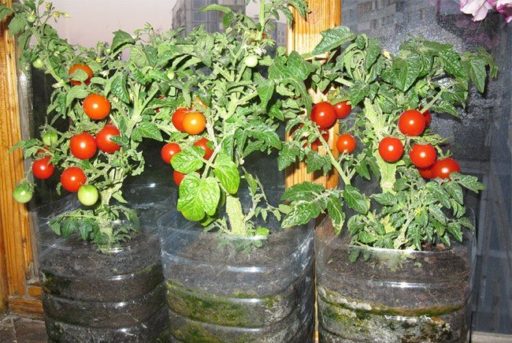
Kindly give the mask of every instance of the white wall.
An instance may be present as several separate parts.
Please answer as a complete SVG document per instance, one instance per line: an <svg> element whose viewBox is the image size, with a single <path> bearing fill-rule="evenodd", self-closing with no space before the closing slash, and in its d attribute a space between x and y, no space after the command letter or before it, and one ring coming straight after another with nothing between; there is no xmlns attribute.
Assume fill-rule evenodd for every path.
<svg viewBox="0 0 512 343"><path fill-rule="evenodd" d="M70 18L60 18L57 24L52 23L57 29L62 37L67 38L72 44L79 44L90 47L95 45L97 41L111 41L113 32L119 29L132 33L135 29L142 28L146 23L150 23L155 29L166 30L171 27L171 13L175 0L56 0L52 0L57 10L63 11L69 14Z"/></svg>

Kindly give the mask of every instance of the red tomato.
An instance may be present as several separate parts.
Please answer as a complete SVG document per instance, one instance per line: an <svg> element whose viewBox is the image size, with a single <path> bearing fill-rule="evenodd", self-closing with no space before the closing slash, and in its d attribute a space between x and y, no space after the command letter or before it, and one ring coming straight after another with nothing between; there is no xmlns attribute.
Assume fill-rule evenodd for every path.
<svg viewBox="0 0 512 343"><path fill-rule="evenodd" d="M173 179L176 185L179 186L185 177L186 175L181 173L177 171L173 171Z"/></svg>
<svg viewBox="0 0 512 343"><path fill-rule="evenodd" d="M380 141L379 146L379 153L384 161L392 163L400 160L404 152L404 148L402 142L398 138L392 137L385 137Z"/></svg>
<svg viewBox="0 0 512 343"><path fill-rule="evenodd" d="M348 101L343 101L334 105L335 111L338 119L343 119L347 117L351 112L352 108Z"/></svg>
<svg viewBox="0 0 512 343"><path fill-rule="evenodd" d="M189 110L185 108L179 108L173 113L172 118L172 122L174 126L178 131L185 132L183 125L183 121L185 114L189 112Z"/></svg>
<svg viewBox="0 0 512 343"><path fill-rule="evenodd" d="M45 158L38 159L33 162L32 167L32 172L35 178L44 180L50 178L53 174L55 169L54 165L50 163L51 158L49 157L43 157Z"/></svg>
<svg viewBox="0 0 512 343"><path fill-rule="evenodd" d="M85 72L88 76L84 83L88 85L90 83L90 79L94 76L93 71L88 65L78 63L73 65L69 68L68 74L71 76L78 70L81 70ZM81 83L83 82L77 80L72 80L69 82L74 86L83 84Z"/></svg>
<svg viewBox="0 0 512 343"><path fill-rule="evenodd" d="M101 120L105 118L110 114L111 106L109 100L105 97L101 95L97 94L90 94L84 99L83 104L83 109L85 113L90 119L95 120Z"/></svg>
<svg viewBox="0 0 512 343"><path fill-rule="evenodd" d="M419 174L425 179L431 179L435 178L432 168L425 168L423 169L418 169Z"/></svg>
<svg viewBox="0 0 512 343"><path fill-rule="evenodd" d="M449 178L452 173L457 172L457 173L461 171L460 165L459 165L457 161L452 158L447 158L439 160L433 165L432 170L434 177L438 178L445 179Z"/></svg>
<svg viewBox="0 0 512 343"><path fill-rule="evenodd" d="M427 111L423 112L423 114L425 121L426 128L428 128L430 125L432 121L432 116L428 109Z"/></svg>
<svg viewBox="0 0 512 343"><path fill-rule="evenodd" d="M337 140L336 146L339 152L341 153L345 153L350 154L354 152L356 148L357 144L356 139L350 134L346 133L339 136Z"/></svg>
<svg viewBox="0 0 512 343"><path fill-rule="evenodd" d="M167 164L171 164L170 163L174 155L180 152L181 150L180 146L176 143L167 143L162 147L161 152L161 157L163 161Z"/></svg>
<svg viewBox="0 0 512 343"><path fill-rule="evenodd" d="M318 152L320 146L322 146L320 139L316 139L311 145L311 149ZM328 131L324 131L323 133L322 131L322 136L327 143L329 141L330 135Z"/></svg>
<svg viewBox="0 0 512 343"><path fill-rule="evenodd" d="M200 134L205 130L206 126L206 118L202 113L198 112L189 112L184 115L183 122L183 128L185 132L191 135L196 135Z"/></svg>
<svg viewBox="0 0 512 343"><path fill-rule="evenodd" d="M209 140L204 137L194 143L194 147L195 146L202 148L204 150L204 154L203 158L208 161L213 154L213 150L208 146L211 144Z"/></svg>
<svg viewBox="0 0 512 343"><path fill-rule="evenodd" d="M437 153L434 147L430 144L424 144L426 145L418 144L414 144L409 154L412 163L418 168L422 169L430 167L434 164L437 158Z"/></svg>
<svg viewBox="0 0 512 343"><path fill-rule="evenodd" d="M73 136L70 141L70 148L71 154L77 158L82 160L89 159L94 156L97 150L96 140L92 135L86 132L84 132Z"/></svg>
<svg viewBox="0 0 512 343"><path fill-rule="evenodd" d="M63 171L61 175L60 180L64 189L70 192L77 192L82 185L86 183L87 178L82 169L78 167L69 167Z"/></svg>
<svg viewBox="0 0 512 343"><path fill-rule="evenodd" d="M96 139L97 147L103 152L111 154L117 151L122 147L113 141L112 142L112 137L116 137L120 136L120 132L117 127L111 124L106 124L96 135Z"/></svg>
<svg viewBox="0 0 512 343"><path fill-rule="evenodd" d="M337 119L336 112L335 108L330 103L326 102L321 102L314 105L311 114L311 120L316 123L321 130L326 130L331 128L335 123Z"/></svg>
<svg viewBox="0 0 512 343"><path fill-rule="evenodd" d="M402 113L399 119L398 126L400 130L404 135L409 136L419 136L424 132L426 125L425 119L422 113L416 110L409 110Z"/></svg>

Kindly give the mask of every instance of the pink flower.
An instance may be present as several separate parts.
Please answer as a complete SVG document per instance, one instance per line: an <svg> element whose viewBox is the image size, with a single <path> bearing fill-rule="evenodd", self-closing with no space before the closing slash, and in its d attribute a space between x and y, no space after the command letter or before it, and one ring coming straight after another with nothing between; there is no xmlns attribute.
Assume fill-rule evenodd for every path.
<svg viewBox="0 0 512 343"><path fill-rule="evenodd" d="M493 8L491 4L486 0L460 0L460 8L463 13L472 15L474 21L480 21L484 19L487 15L488 11Z"/></svg>
<svg viewBox="0 0 512 343"><path fill-rule="evenodd" d="M507 23L511 22L512 20L512 0L498 0L496 3L496 8L498 12L504 16Z"/></svg>

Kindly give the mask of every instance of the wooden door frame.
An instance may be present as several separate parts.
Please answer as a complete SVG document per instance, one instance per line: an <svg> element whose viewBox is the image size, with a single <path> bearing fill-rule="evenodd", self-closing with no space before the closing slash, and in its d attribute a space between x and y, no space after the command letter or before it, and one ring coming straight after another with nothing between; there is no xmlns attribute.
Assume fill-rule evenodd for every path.
<svg viewBox="0 0 512 343"><path fill-rule="evenodd" d="M28 210L26 206L16 203L12 196L12 191L16 185L25 175L24 161L21 151L10 152L9 149L22 138L22 124L20 112L16 47L14 39L9 33L4 20L0 25L0 168L0 311L8 309L19 314L40 316L42 312L40 297L40 288L36 285L30 285L28 281L33 262L32 245L32 236ZM0 0L3 5L12 6L12 0Z"/></svg>
<svg viewBox="0 0 512 343"><path fill-rule="evenodd" d="M315 46L319 43L322 37L321 32L341 25L342 17L342 0L308 0L310 12L304 19L294 10L294 24L288 29L287 46L288 52L296 51L300 53L307 53L312 51ZM322 184L328 188L335 188L338 186L339 176L335 170L324 176L317 173L312 174L307 172L307 168L305 163L297 163L286 170L286 188L302 182L307 181L314 182ZM337 122L330 131L328 143L331 147L331 151L337 156L336 142L335 141L336 135L339 130L339 125ZM319 152L325 153L322 146ZM323 96L313 95L314 98ZM319 101L323 99L315 99Z"/></svg>

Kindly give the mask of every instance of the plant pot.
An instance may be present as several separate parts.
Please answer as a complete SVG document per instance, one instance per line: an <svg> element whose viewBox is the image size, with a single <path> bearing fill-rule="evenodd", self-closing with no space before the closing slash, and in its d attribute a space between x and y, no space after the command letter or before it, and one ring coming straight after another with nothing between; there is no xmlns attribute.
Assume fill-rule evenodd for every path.
<svg viewBox="0 0 512 343"><path fill-rule="evenodd" d="M235 342L291 342L311 342L313 334L313 235L311 228L302 227L284 231L275 229L265 241L260 238L242 238L224 234L204 232L201 227L176 218L174 214L170 213L160 218L159 225L162 241L162 255L170 316L171 342L220 342L224 343Z"/></svg>
<svg viewBox="0 0 512 343"><path fill-rule="evenodd" d="M160 242L156 233L154 219L162 208L153 203L152 211L145 210L141 203L135 204L142 224L140 232L130 240L122 243L115 247L101 251L92 243L83 241L75 234L67 238L58 237L49 229L48 220L58 214L77 206L72 200L66 198L51 206L51 210L45 215L40 212L39 238L39 261L43 292L42 297L47 331L50 342L153 342L168 340L168 312L165 303L165 289L160 258ZM125 223L115 225L130 225Z"/></svg>
<svg viewBox="0 0 512 343"><path fill-rule="evenodd" d="M317 228L315 240L317 285L318 295L320 342L384 342L388 343L401 342L467 342L469 337L470 303L473 264L472 251L473 240L468 238L463 245L455 244L450 249L442 251L407 251L350 246L350 238L346 230L339 237L334 234L330 221L326 220ZM353 263L349 258L349 254L359 252L359 258Z"/></svg>

